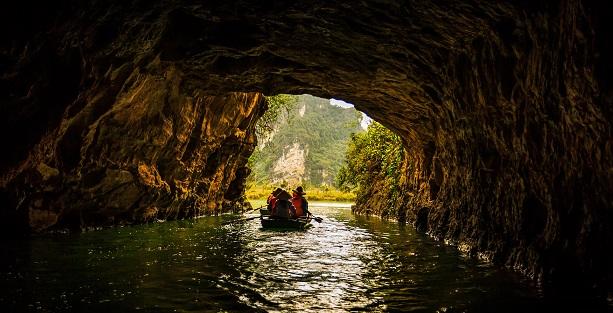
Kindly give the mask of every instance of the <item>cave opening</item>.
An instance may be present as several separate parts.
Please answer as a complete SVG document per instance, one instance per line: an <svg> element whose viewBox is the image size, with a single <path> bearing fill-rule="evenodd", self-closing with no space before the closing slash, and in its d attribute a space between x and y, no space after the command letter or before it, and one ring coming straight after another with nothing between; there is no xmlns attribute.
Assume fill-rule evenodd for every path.
<svg viewBox="0 0 613 313"><path fill-rule="evenodd" d="M307 95L280 95L267 97L267 110L259 120L256 129L258 144L248 163L251 173L247 180L247 188L246 195L248 199L263 198L277 186L290 190L299 185L309 190L309 198L313 200L337 200L354 201L357 184L354 170L356 161L348 162L346 158L350 156L348 149L352 151L351 157L358 158L356 145L365 134L372 119L365 114L356 110L352 104L336 99L325 99Z"/></svg>

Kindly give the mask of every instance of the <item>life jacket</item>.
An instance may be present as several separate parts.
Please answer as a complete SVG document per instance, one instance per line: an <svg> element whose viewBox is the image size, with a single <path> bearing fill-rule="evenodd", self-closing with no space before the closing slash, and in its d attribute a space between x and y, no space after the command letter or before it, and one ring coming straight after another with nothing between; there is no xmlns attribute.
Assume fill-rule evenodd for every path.
<svg viewBox="0 0 613 313"><path fill-rule="evenodd" d="M274 215L276 208L276 203L278 199L272 195L270 195L267 200L268 205L267 207L271 215Z"/></svg>
<svg viewBox="0 0 613 313"><path fill-rule="evenodd" d="M295 216L299 217L304 215L303 201L302 197L298 196L297 197L293 197L291 200L293 205L295 209Z"/></svg>

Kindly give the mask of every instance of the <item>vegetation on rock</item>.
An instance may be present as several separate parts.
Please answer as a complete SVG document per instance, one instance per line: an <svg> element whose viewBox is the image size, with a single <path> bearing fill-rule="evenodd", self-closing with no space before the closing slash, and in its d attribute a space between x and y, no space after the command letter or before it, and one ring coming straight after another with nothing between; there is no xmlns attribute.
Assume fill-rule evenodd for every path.
<svg viewBox="0 0 613 313"><path fill-rule="evenodd" d="M356 204L359 206L374 199L372 192L384 193L384 195L375 198L391 201L397 198L399 191L399 183L404 152L401 139L379 123L373 122L368 127L366 132L353 134L347 148L346 157L346 163L339 169L336 179L337 186L344 191L354 191L357 195ZM381 203L376 206L383 208L382 215L389 216L395 213L389 211L395 207L386 203Z"/></svg>
<svg viewBox="0 0 613 313"><path fill-rule="evenodd" d="M267 137L274 133L277 129L279 124L278 122L282 120L287 120L291 117L291 113L298 103L298 96L283 94L265 97L267 105L267 110L258 121L256 125L256 134L260 140L267 141Z"/></svg>
<svg viewBox="0 0 613 313"><path fill-rule="evenodd" d="M268 97L269 108L273 113L266 113L264 122L258 127L262 130L258 133L260 140L260 147L251 157L250 164L253 171L249 182L253 185L289 184L303 184L313 186L333 186L337 171L343 164L345 147L352 133L360 132L361 114L355 110L330 105L328 100L305 95L294 98L290 96L281 95L273 97ZM290 155L292 151L299 156L292 159ZM304 173L303 175L291 176L297 172ZM298 102L292 102L295 98Z"/></svg>

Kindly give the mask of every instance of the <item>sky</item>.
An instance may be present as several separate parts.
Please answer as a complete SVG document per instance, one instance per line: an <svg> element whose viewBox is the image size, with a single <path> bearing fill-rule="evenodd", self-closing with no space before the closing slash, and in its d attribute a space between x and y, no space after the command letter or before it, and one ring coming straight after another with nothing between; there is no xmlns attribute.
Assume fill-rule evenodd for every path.
<svg viewBox="0 0 613 313"><path fill-rule="evenodd" d="M353 104L345 102L346 101L335 99L331 99L329 100L331 105L337 106L345 108L353 108L354 106ZM368 125L372 122L372 119L364 113L362 111L362 115L361 128L366 129Z"/></svg>

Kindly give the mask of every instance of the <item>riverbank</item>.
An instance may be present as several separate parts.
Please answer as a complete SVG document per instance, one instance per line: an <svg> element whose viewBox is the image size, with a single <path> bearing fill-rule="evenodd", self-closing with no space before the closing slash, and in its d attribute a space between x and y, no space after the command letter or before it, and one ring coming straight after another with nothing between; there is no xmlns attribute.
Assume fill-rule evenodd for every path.
<svg viewBox="0 0 613 313"><path fill-rule="evenodd" d="M307 200L322 201L347 202L354 202L357 196L352 192L345 192L332 187L313 187L307 186L305 189ZM277 186L254 186L247 188L245 193L247 198L251 200L262 200L267 198L276 187ZM290 192L291 192L291 188L284 188Z"/></svg>
<svg viewBox="0 0 613 313"><path fill-rule="evenodd" d="M313 200L309 200L309 208L314 210L313 214L317 215L317 208L325 208L342 209L350 211L352 207L355 203L353 202L349 202L327 201ZM248 199L253 208L257 208L261 207L266 206L266 199Z"/></svg>

